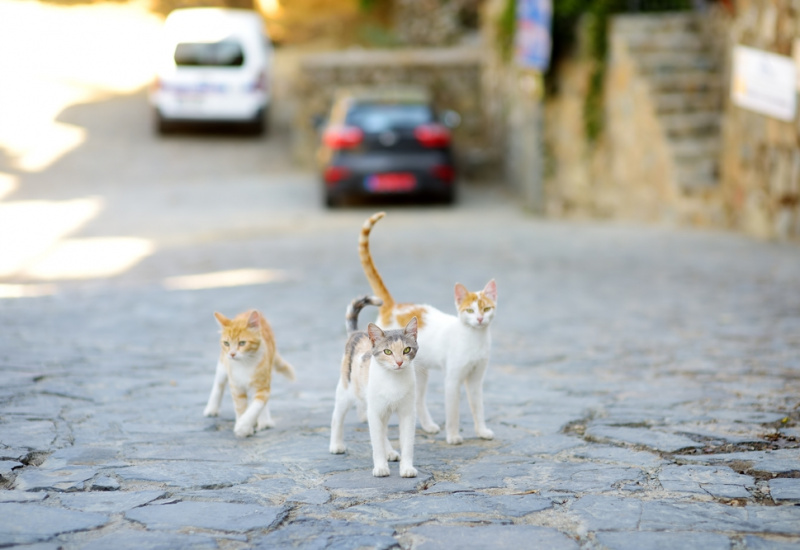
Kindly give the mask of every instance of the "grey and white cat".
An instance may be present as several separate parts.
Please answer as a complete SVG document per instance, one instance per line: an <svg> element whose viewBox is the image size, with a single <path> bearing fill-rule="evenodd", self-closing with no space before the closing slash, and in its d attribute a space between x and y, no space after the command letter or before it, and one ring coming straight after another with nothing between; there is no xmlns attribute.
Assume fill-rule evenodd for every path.
<svg viewBox="0 0 800 550"><path fill-rule="evenodd" d="M336 454L345 453L343 430L344 418L349 408L356 402L360 420L368 420L373 456L373 475L377 477L389 476L388 461L400 461L399 472L402 477L416 477L417 471L413 466L414 433L416 420L415 415L415 373L413 361L418 349L417 340L417 318L411 319L403 329L384 331L371 322L366 331L357 331L357 315L366 304L379 306L382 302L379 298L366 296L352 301L346 312L346 325L349 335L341 365L341 374L336 390L335 404L331 424L330 452ZM393 449L388 438L388 420L395 410L399 418L400 455Z"/></svg>

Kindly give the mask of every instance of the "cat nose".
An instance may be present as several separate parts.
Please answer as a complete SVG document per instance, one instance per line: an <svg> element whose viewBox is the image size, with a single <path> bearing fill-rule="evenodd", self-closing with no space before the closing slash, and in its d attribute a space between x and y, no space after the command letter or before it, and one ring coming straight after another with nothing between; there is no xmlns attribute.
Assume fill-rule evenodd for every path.
<svg viewBox="0 0 800 550"><path fill-rule="evenodd" d="M396 365L397 363L398 367L401 367L403 365L403 361L396 361Z"/></svg>
<svg viewBox="0 0 800 550"><path fill-rule="evenodd" d="M481 324L484 318L479 316L477 320L479 324Z"/></svg>

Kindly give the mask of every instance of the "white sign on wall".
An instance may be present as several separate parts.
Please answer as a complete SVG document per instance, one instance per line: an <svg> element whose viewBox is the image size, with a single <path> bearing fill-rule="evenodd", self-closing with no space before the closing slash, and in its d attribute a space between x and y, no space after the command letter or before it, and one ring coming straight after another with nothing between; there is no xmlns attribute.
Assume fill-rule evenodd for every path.
<svg viewBox="0 0 800 550"><path fill-rule="evenodd" d="M788 57L744 46L736 46L734 50L731 95L732 101L738 106L785 121L793 121L796 113L796 70L794 61Z"/></svg>

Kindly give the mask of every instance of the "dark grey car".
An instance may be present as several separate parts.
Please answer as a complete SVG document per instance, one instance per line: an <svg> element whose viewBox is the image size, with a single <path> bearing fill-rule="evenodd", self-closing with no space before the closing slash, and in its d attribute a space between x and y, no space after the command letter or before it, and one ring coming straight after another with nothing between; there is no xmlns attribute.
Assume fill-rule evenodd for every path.
<svg viewBox="0 0 800 550"><path fill-rule="evenodd" d="M455 194L456 172L452 153L450 128L440 119L427 92L418 88L388 88L343 91L337 95L326 124L322 130L319 154L325 201L328 206L337 206L352 197L374 197L385 199L404 197L448 203L454 202ZM458 116L449 110L450 119Z"/></svg>

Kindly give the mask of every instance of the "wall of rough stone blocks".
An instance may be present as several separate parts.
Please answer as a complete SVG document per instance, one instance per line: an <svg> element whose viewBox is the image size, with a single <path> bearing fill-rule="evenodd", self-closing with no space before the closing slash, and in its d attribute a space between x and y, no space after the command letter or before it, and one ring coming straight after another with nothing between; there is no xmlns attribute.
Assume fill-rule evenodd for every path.
<svg viewBox="0 0 800 550"><path fill-rule="evenodd" d="M487 164L493 150L482 99L483 51L474 47L454 47L450 48L370 50L353 50L305 55L299 62L299 68L292 91L295 108L292 130L293 154L299 162L306 165L313 165L318 137L312 122L315 116L327 114L336 90L341 88L378 85L418 85L426 87L431 93L437 108L454 110L461 115L461 123L454 131L454 147L461 169L468 173Z"/></svg>
<svg viewBox="0 0 800 550"><path fill-rule="evenodd" d="M791 122L784 122L737 107L728 101L724 117L721 180L732 225L746 233L765 238L800 239L800 114ZM728 48L740 44L791 57L793 41L800 36L800 0L737 0L735 16L728 29Z"/></svg>

